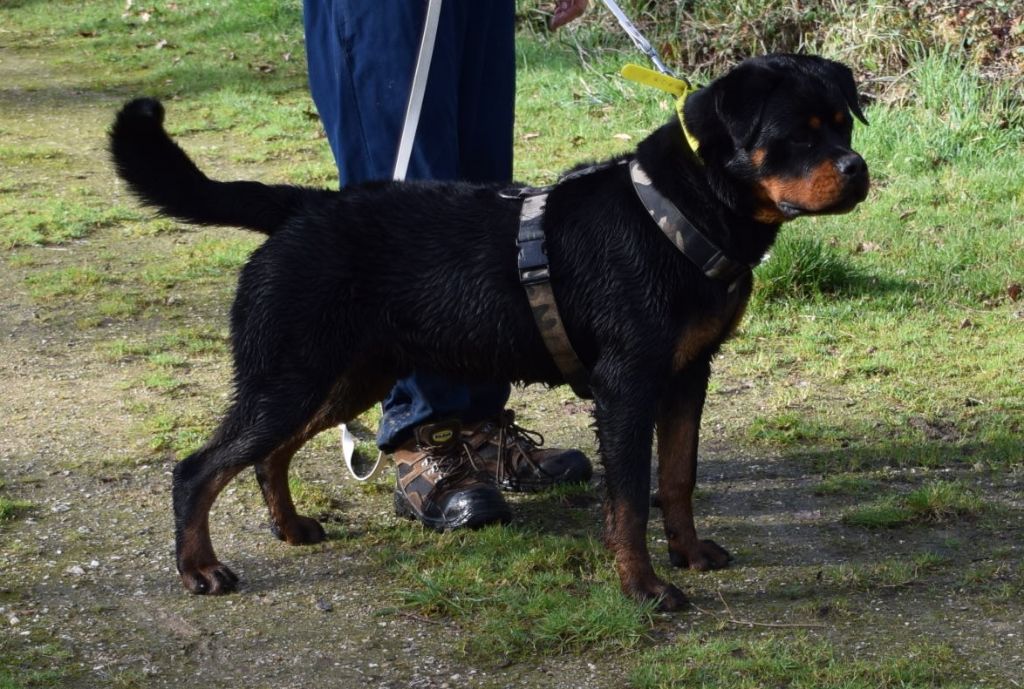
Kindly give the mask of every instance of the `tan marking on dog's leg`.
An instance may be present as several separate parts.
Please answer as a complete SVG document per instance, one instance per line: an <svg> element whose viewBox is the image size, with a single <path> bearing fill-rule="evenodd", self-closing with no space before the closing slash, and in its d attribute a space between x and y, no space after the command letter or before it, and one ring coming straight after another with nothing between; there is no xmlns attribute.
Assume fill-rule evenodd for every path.
<svg viewBox="0 0 1024 689"><path fill-rule="evenodd" d="M238 466L223 469L216 474L202 487L200 495L194 505L188 522L183 525L180 535L177 564L184 586L194 593L218 594L233 590L238 578L217 559L212 543L209 530L209 512L219 493L244 467Z"/></svg>
<svg viewBox="0 0 1024 689"><path fill-rule="evenodd" d="M606 505L606 544L613 551L616 570L620 578L620 584L624 594L638 600L657 600L660 609L667 611L676 610L687 605L686 597L676 587L661 580L655 574L646 545L646 523L624 499Z"/></svg>
<svg viewBox="0 0 1024 689"><path fill-rule="evenodd" d="M257 478L271 518L275 535L292 545L300 545L317 543L325 539L325 532L316 519L299 515L293 503L288 482L288 473L291 460L297 450L307 441L308 437L304 435L295 438L280 447L264 460L256 465Z"/></svg>
<svg viewBox="0 0 1024 689"><path fill-rule="evenodd" d="M657 428L658 466L658 492L672 564L702 570L725 567L730 559L728 553L711 541L700 541L695 528L692 501L696 478L699 428L703 394L691 397L680 397L668 403L659 416Z"/></svg>
<svg viewBox="0 0 1024 689"><path fill-rule="evenodd" d="M394 380L388 377L367 376L357 379L351 374L339 380L320 409L296 437L283 444L264 460L258 463L256 469L260 486L278 537L292 545L310 544L322 541L326 537L322 527L316 519L298 514L293 501L288 484L288 474L291 461L295 453L310 439L319 433L358 416L384 397L394 384ZM373 367L353 367L373 371Z"/></svg>

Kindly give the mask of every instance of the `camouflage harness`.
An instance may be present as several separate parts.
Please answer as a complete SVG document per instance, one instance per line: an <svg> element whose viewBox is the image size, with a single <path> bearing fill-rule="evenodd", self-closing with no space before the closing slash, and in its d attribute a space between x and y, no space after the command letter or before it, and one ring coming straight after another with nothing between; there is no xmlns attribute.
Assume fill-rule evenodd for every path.
<svg viewBox="0 0 1024 689"><path fill-rule="evenodd" d="M657 191L650 178L637 160L633 159L629 164L630 176L637 194L654 221L673 245L701 270L709 279L727 282L731 291L740 279L752 270L755 266L732 259L723 253L721 249L697 229L672 202Z"/></svg>
<svg viewBox="0 0 1024 689"><path fill-rule="evenodd" d="M502 197L522 200L517 241L517 258L520 281L524 288L537 326L546 347L563 377L577 396L587 400L593 397L589 384L589 374L573 348L556 304L550 282L550 272L543 221L547 197L557 184L541 188L529 187L515 188L499 192ZM558 184L582 177L597 171L628 162L627 160L600 163L567 173L558 179Z"/></svg>
<svg viewBox="0 0 1024 689"><path fill-rule="evenodd" d="M589 384L589 373L574 350L557 307L550 281L550 270L543 228L543 219L548 195L554 186L537 189L529 187L501 192L502 197L522 199L517 240L519 280L524 287L536 323L545 345L559 370L576 395L587 400L593 397ZM660 229L679 251L698 267L709 279L728 282L730 292L754 267L727 256L689 221L670 200L659 193L636 159L594 165L568 174L560 179L559 183L580 177L616 165L628 164L630 176L639 199Z"/></svg>

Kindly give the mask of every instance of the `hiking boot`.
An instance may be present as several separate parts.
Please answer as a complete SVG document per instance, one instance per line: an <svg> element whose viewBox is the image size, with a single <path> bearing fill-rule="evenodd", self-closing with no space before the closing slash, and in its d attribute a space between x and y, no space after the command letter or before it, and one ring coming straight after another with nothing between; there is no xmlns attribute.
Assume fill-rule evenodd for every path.
<svg viewBox="0 0 1024 689"><path fill-rule="evenodd" d="M516 423L513 410L503 410L496 419L489 420L463 431L463 437L475 454L481 459L499 487L506 490L521 492L530 492L543 490L559 484L588 482L592 474L591 462L581 451L574 449L540 449L544 442L542 434L523 428Z"/></svg>
<svg viewBox="0 0 1024 689"><path fill-rule="evenodd" d="M511 520L511 511L484 465L471 451L462 436L459 422L453 420L421 425L415 429L413 438L393 453L396 469L396 484L394 499L396 514L418 520L428 527L441 531L463 528L476 528L497 522L506 523Z"/></svg>

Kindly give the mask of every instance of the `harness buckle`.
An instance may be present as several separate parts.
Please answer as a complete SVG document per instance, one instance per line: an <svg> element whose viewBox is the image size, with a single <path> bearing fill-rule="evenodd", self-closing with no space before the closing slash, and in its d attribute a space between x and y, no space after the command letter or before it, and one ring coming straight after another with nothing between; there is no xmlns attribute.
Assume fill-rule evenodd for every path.
<svg viewBox="0 0 1024 689"><path fill-rule="evenodd" d="M549 265L546 250L545 241L543 237L522 240L518 242L518 265L520 281L524 286L548 280L550 276Z"/></svg>

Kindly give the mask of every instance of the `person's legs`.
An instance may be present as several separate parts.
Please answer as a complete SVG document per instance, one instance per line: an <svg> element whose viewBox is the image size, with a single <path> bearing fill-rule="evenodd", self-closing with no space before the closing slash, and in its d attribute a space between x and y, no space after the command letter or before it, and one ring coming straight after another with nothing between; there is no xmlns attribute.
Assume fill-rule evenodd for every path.
<svg viewBox="0 0 1024 689"><path fill-rule="evenodd" d="M305 0L305 18L310 87L338 165L342 186L378 179L391 178L424 22L426 4L401 0ZM485 18L488 3L467 3L478 17L471 17L463 2L444 3L416 139L408 172L407 179L464 179L460 139L465 118L460 116L461 66L465 58L481 63L483 56L463 53L467 34L474 36L472 50L487 53L487 43L481 38L475 21ZM511 390L507 384L462 384L428 372L418 372L398 382L384 402L384 414L377 437L378 446L390 451L410 438L414 427L429 420L453 417L472 422L501 412ZM512 74L505 102L489 106L491 112L502 115L500 121L479 123L503 143L500 148L490 144L475 153L478 158L494 157L498 163L487 169L476 163L471 175L478 181L507 181L511 176L512 113L514 102L514 48L510 40L503 45ZM511 38L514 17L509 11L507 32ZM511 0L499 2L512 9Z"/></svg>
<svg viewBox="0 0 1024 689"><path fill-rule="evenodd" d="M409 94L427 3L407 0L305 0L310 86L338 164L342 186L391 176ZM446 466L453 457L441 457L453 447L444 442L432 443L431 435L444 436L460 424L433 424L433 430L415 430L431 421L456 417L465 427L465 440L503 486L517 489L545 487L557 482L587 480L591 470L588 459L576 450L540 450L537 435L522 430L504 408L511 389L507 384L457 384L426 371L399 381L386 399L377 445L394 452L397 470L396 507L401 500L406 515L411 505L422 522L454 529L475 511L489 519L502 512L503 503L482 491L469 491L474 500L447 502L451 496L433 493L441 474L424 473L426 465ZM514 0L447 1L443 6L421 117L407 177L411 179L462 179L480 182L511 181L515 87ZM433 462L423 463L424 456L435 454Z"/></svg>
<svg viewBox="0 0 1024 689"><path fill-rule="evenodd" d="M457 418L464 424L472 424L495 416L502 410L510 395L510 386L506 384L470 384L454 382L442 376L423 371L418 371L398 381L383 402L384 411L377 434L377 443L380 448L389 452L410 438L414 427L430 420Z"/></svg>
<svg viewBox="0 0 1024 689"><path fill-rule="evenodd" d="M511 182L513 170L513 132L515 101L515 9L513 0L494 0L490 2L465 3L459 5L470 28L463 35L463 58L459 67L459 102L458 117L460 171L464 180L479 182Z"/></svg>

